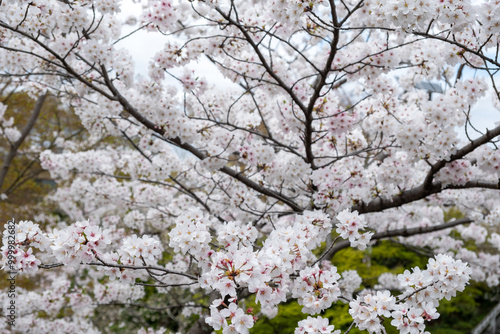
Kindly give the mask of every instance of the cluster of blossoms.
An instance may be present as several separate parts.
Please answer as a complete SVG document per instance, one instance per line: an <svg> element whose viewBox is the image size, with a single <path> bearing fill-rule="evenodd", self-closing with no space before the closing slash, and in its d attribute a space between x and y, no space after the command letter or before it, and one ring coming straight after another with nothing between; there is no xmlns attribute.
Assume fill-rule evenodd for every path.
<svg viewBox="0 0 500 334"><path fill-rule="evenodd" d="M168 28L177 18L174 7L172 1L166 0L160 1L150 1L150 5L144 7L142 21L146 23L153 23L154 25L164 29Z"/></svg>
<svg viewBox="0 0 500 334"><path fill-rule="evenodd" d="M417 307L403 303L396 305L395 310L392 314L393 319L390 323L398 329L399 329L401 334L416 334L425 333L425 326L424 322L439 318L439 314L432 303L423 302Z"/></svg>
<svg viewBox="0 0 500 334"><path fill-rule="evenodd" d="M106 246L110 244L111 240L107 237L107 231L103 231L98 225L93 225L88 221L78 222L65 229L59 230L56 229L48 235L52 243L50 247L54 256L61 262L70 265L77 266L81 263L88 263L94 260L98 255L102 253Z"/></svg>
<svg viewBox="0 0 500 334"><path fill-rule="evenodd" d="M265 241L263 247L256 252L246 244L255 240L256 232L251 225L244 225L233 222L222 226L218 239L219 243L225 247L224 251L213 252L203 261L211 260L203 265L207 270L200 277L200 287L208 289L215 289L223 296L236 297L238 289L245 288L256 295L256 301L262 305L261 311L268 316L274 316L277 311L276 305L286 300L286 296L292 285L290 275L300 270L300 278L296 278L293 294L309 313L316 313L328 307L337 299L340 294L337 282L340 277L336 272L336 267L321 270L317 267L305 269L308 260L314 260L314 256L311 251L321 243L331 230L330 221L327 215L318 211L306 211L303 215L297 216L292 226L278 226Z"/></svg>
<svg viewBox="0 0 500 334"><path fill-rule="evenodd" d="M461 235L464 239L472 239L478 244L484 243L488 234L488 232L486 228L478 224L472 223L465 227L461 226L457 227L457 230Z"/></svg>
<svg viewBox="0 0 500 334"><path fill-rule="evenodd" d="M240 222L232 221L224 224L218 231L217 239L220 245L224 246L226 249L231 248L238 248L238 244L239 245L246 247L252 246L258 235L257 229L249 223L249 224L244 225Z"/></svg>
<svg viewBox="0 0 500 334"><path fill-rule="evenodd" d="M339 213L338 213L336 217L339 222L335 225L337 226L336 232L340 234L343 239L348 239L352 247L356 247L361 250L365 250L369 242L374 233L370 232L360 233L360 230L362 230L366 227L366 223L364 217L359 215L357 211L351 212L346 209Z"/></svg>
<svg viewBox="0 0 500 334"><path fill-rule="evenodd" d="M279 226L269 234L268 238L264 242L264 246L260 252L272 259L279 259L277 265L283 272L292 273L299 270L302 270L307 262L316 260L312 250L319 246L329 234L331 230L331 220L328 215L319 211L306 211L301 215L296 217L292 224L286 224Z"/></svg>
<svg viewBox="0 0 500 334"><path fill-rule="evenodd" d="M496 233L492 233L487 241L491 244L497 249L500 250L500 234Z"/></svg>
<svg viewBox="0 0 500 334"><path fill-rule="evenodd" d="M391 311L396 307L396 299L388 291L380 292L380 291L375 294L377 295L367 294L363 296L359 296L353 301L349 303L350 307L349 312L353 318L358 328L362 330L366 329L371 333L378 333L382 330L382 325L379 317L391 317Z"/></svg>
<svg viewBox="0 0 500 334"><path fill-rule="evenodd" d="M455 32L463 30L466 26L475 16L475 9L469 1L453 1L449 2L441 1L428 1L408 0L403 2L399 2L395 0L381 2L377 1L369 2L370 12L374 14L379 23L390 23L390 25L407 29L424 29L428 27L429 23L432 19L436 19L445 24L450 24Z"/></svg>
<svg viewBox="0 0 500 334"><path fill-rule="evenodd" d="M440 300L444 298L448 300L455 296L457 291L463 291L470 278L471 270L469 266L460 260L455 260L447 255L439 254L429 260L426 271L416 268L411 272L407 270L402 274L398 276L401 286L405 289L404 294L403 302L393 313L393 320L391 323L403 333L413 333L412 328L418 329L417 333L421 333L425 330L424 320L428 320L436 319L439 315L436 310Z"/></svg>
<svg viewBox="0 0 500 334"><path fill-rule="evenodd" d="M470 278L470 268L460 260L454 260L448 255L439 254L429 260L426 271L415 268L411 273L408 269L402 274L398 275L398 279L404 292L399 302L391 295L389 291L379 292L375 295L369 293L359 297L350 303L350 313L359 329L365 329L372 333L380 333L382 329L381 317L387 318L392 317L391 324L404 334L419 334L425 332L425 322L439 317L436 308L443 297L449 300L454 297L457 291L463 291Z"/></svg>
<svg viewBox="0 0 500 334"><path fill-rule="evenodd" d="M292 297L297 298L300 305L303 305L302 312L310 314L317 314L330 307L337 300L340 295L340 290L338 284L340 276L336 271L335 267L329 270L323 270L316 266L314 267L305 269L300 271L300 275L296 280L292 292L293 293Z"/></svg>
<svg viewBox="0 0 500 334"><path fill-rule="evenodd" d="M12 251L18 271L35 272L41 264L100 265L83 278L92 281L93 297L103 302L134 300L143 296L142 289L125 290L123 283L162 274L169 283L157 288L167 292L186 284L186 299L198 293L198 287L222 296L211 304L207 324L224 333L247 333L255 321L250 310L245 312L237 296L253 293L263 315L276 316L278 304L293 296L308 314L321 313L339 299L350 300L350 312L359 328L374 332L382 331L382 318L390 318L401 333L423 333L426 321L437 318L437 302L462 290L471 274L467 266L442 254L431 260L426 270L415 269L398 276L386 274L379 278L380 284L405 292L399 301L388 292L364 293L352 300L362 281L356 271L344 271L342 279L330 262L316 266L319 246L331 236L332 219L336 214L336 232L356 249L366 249L373 235L366 226L380 231L442 224L443 203L457 203L457 207L472 200L448 194L490 180L479 195L492 194L500 169L500 151L493 145L475 146L493 139L470 140L462 146L456 132L468 122L470 109L487 90L486 80L461 78L463 65L479 68L496 65L485 57L497 45L500 28L499 0L483 5L470 0L342 1L341 7L325 0L214 0L198 1L144 0L139 29L122 36L116 13L120 11L119 0L0 1L0 68L34 97L41 88L57 87L79 105L75 110L90 138L81 142L61 136L63 151L41 153L40 160L53 179L64 179L52 198L72 221L80 221L89 215L104 226L83 222L44 234L35 223L19 222ZM123 38L141 33L140 29L157 30L169 37L166 46L152 58L149 77L135 79L131 54L114 46ZM457 249L457 257L490 267L474 274L497 286L500 256ZM217 88L190 68L195 61L207 58L235 85ZM457 228L463 238L491 244L500 249L500 236L472 223L467 228ZM327 319L310 317L300 322L295 334L338 333ZM480 220L478 211L490 211L486 223L496 224L500 211L484 197L462 211L468 218ZM0 103L0 135L12 143L21 136L12 119L3 119L6 107ZM448 251L453 239L449 234L436 238L407 238L408 242ZM105 228L117 223L141 232L155 230L160 237L122 235L117 239ZM426 176L433 176L431 186L453 188L432 196L418 190ZM165 231L174 254L164 267L156 264L162 254ZM124 147L120 141L108 146L103 138L127 136L134 149ZM375 207L381 210L362 217L354 209ZM12 248L4 233L3 266ZM474 150L454 161L446 159L470 146ZM370 27L369 39L359 35L353 27ZM173 146L194 154L179 159ZM434 175L432 164L441 161L447 165ZM408 194L414 204L398 201L398 196ZM164 80L167 72L178 80ZM416 217L407 225L409 212ZM432 83L444 77L441 85Z"/></svg>
<svg viewBox="0 0 500 334"><path fill-rule="evenodd" d="M9 255L14 255L13 264L15 269L21 272L29 273L38 271L38 266L42 262L33 253L33 247L44 251L48 250L51 241L43 234L38 225L37 225L30 221L20 221L15 227L15 236L9 235L8 225L5 225L5 229L3 233L2 257L1 261L2 269L7 267L10 271L10 264L8 265L9 259L12 260Z"/></svg>
<svg viewBox="0 0 500 334"><path fill-rule="evenodd" d="M89 221L78 222L68 227L61 229L54 229L48 233L43 232L38 225L30 221L20 221L16 226L15 242L9 242L8 230L4 230L1 267L6 268L10 255L14 255L14 267L21 272L32 273L37 271L39 266L42 262L49 263L57 261L75 267L85 263L103 261L112 267L101 267L112 280L117 277L129 281L134 278L130 273L134 271L120 269L119 265L135 265L154 264L163 250L158 239L147 236L138 237L134 235L123 239L123 243L116 252L109 252L109 248L114 235L108 230L96 225ZM38 249L40 253L35 256L34 249Z"/></svg>
<svg viewBox="0 0 500 334"><path fill-rule="evenodd" d="M207 257L211 252L210 248L208 244L211 240L211 236L209 230L211 223L210 219L199 209L195 209L180 216L176 220L176 225L169 234L170 240L169 246L173 248L175 252L180 252L184 254L188 253L201 261L208 261Z"/></svg>
<svg viewBox="0 0 500 334"><path fill-rule="evenodd" d="M20 131L14 127L14 118L10 117L9 119L5 119L4 116L7 106L1 103L0 104L0 136L4 136L7 141L13 143L17 140L18 140L21 135Z"/></svg>
<svg viewBox="0 0 500 334"><path fill-rule="evenodd" d="M259 284L263 281L270 281L269 276L261 266L257 260L256 255L250 248L242 248L230 254L223 252L216 252L210 256L211 261L209 264L211 270L204 273L199 281L202 288L212 288L218 290L223 297L228 296L235 298L236 296L237 288L248 286L251 291L256 290L255 286Z"/></svg>
<svg viewBox="0 0 500 334"><path fill-rule="evenodd" d="M141 264L144 262L150 263L158 258L162 252L162 248L160 242L154 238L145 235L141 237L134 235L123 240L123 246L119 249L120 258L121 262L127 264Z"/></svg>
<svg viewBox="0 0 500 334"><path fill-rule="evenodd" d="M442 182L443 182L443 186L451 184L458 185L464 185L472 179L473 172L471 164L469 160L455 160L450 163L440 170L436 178Z"/></svg>
<svg viewBox="0 0 500 334"><path fill-rule="evenodd" d="M329 129L332 134L337 136L350 130L353 124L358 120L356 115L346 112L340 111L340 110L330 118L327 120L327 125Z"/></svg>
<svg viewBox="0 0 500 334"><path fill-rule="evenodd" d="M362 282L362 278L359 275L355 270L348 270L341 273L342 278L337 282L342 296L347 299L352 299L353 294L360 286Z"/></svg>
<svg viewBox="0 0 500 334"><path fill-rule="evenodd" d="M206 318L205 321L216 330L222 329L222 334L229 334L234 333L247 334L249 333L248 329L253 327L255 318L250 314L252 310L250 309L245 312L235 304L236 300L232 299L228 306L226 305L222 299L215 299L210 306L210 317Z"/></svg>
<svg viewBox="0 0 500 334"><path fill-rule="evenodd" d="M329 325L328 319L320 317L319 316L315 318L308 316L306 320L299 321L298 326L295 330L294 334L340 334L340 330L334 330L334 325Z"/></svg>
<svg viewBox="0 0 500 334"><path fill-rule="evenodd" d="M439 254L429 260L427 269L422 271L417 268L411 273L407 270L402 274L398 276L402 286L406 289L405 293L409 293L413 295L407 298L408 302L413 302L417 303L426 301L435 303L442 298L449 300L456 295L456 292L463 291L470 278L471 271L467 264L459 260L455 260L448 255Z"/></svg>

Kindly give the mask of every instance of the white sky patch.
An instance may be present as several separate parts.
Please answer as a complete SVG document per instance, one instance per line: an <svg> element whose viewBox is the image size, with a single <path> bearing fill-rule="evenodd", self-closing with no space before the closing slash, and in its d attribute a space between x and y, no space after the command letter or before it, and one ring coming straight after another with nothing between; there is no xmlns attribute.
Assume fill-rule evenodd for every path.
<svg viewBox="0 0 500 334"><path fill-rule="evenodd" d="M126 49L130 52L135 64L135 71L136 75L148 76L148 68L152 58L157 52L161 51L166 43L176 39L174 36L166 36L156 31L152 31L140 30L117 43L117 47ZM224 77L213 63L203 56L199 60L189 63L187 68L194 70L197 76L206 78L207 83L219 85L228 86L234 84L230 80ZM142 11L142 4L133 2L129 0L123 2L122 10L120 16L123 22L130 22L133 17L137 23L133 25L124 25L122 29L122 36L126 36L138 28ZM169 70L169 72L178 77L182 75L184 67ZM177 81L167 74L165 83L178 85Z"/></svg>
<svg viewBox="0 0 500 334"><path fill-rule="evenodd" d="M493 94L491 89L490 92L485 96L479 99L477 103L474 106L471 111L471 121L475 128L480 131L484 134L487 128L490 130L497 126L500 120L500 112L495 108L492 100ZM469 129L469 133L474 139L479 135L473 129Z"/></svg>

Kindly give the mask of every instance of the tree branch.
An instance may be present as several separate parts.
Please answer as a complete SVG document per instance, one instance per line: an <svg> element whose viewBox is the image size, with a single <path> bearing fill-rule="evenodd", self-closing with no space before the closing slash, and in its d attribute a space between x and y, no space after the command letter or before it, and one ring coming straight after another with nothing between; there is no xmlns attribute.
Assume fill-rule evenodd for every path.
<svg viewBox="0 0 500 334"><path fill-rule="evenodd" d="M416 235L429 233L446 229L460 225L467 224L473 222L473 220L466 218L451 221L440 225L432 226L409 228L405 228L376 233L372 236L371 241L376 240L400 236L407 237ZM330 259L339 251L345 248L350 247L350 242L347 240L343 240L342 242L338 243L334 246L322 257Z"/></svg>
<svg viewBox="0 0 500 334"><path fill-rule="evenodd" d="M164 128L155 124L138 112L118 90L114 86L107 74L107 71L104 65L101 65L102 74L107 85L116 100L121 104L124 109L138 121L149 129L159 134L170 143L191 153L201 160L207 158L207 155L190 144L182 142L180 138L172 138L166 137L166 132ZM241 173L234 170L229 167L225 166L218 170L236 179L259 193L279 200L290 207L296 212L302 212L304 209L288 197L270 189L266 188L246 177Z"/></svg>
<svg viewBox="0 0 500 334"><path fill-rule="evenodd" d="M384 198L380 197L368 203L364 203L362 202L351 207L351 211L357 211L361 213L379 212L388 209L402 206L402 205L423 199L430 195L442 192L444 190L467 189L475 188L492 189L500 189L498 183L492 183L480 181L470 181L462 185L444 185L440 182L434 183L427 188L423 184L414 188L402 192L389 198Z"/></svg>

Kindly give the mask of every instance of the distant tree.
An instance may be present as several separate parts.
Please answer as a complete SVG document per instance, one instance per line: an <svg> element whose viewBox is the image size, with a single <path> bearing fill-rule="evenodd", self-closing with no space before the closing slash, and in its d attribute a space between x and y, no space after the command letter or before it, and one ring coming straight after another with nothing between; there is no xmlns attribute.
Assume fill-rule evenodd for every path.
<svg viewBox="0 0 500 334"><path fill-rule="evenodd" d="M34 216L50 210L47 206L41 205L45 197L55 185L48 172L43 169L40 164L40 153L48 149L56 152L63 150L64 142L70 139L82 139L84 131L75 114L67 107L61 105L55 96L51 96L47 93L41 95L35 100L20 88L11 87L12 83L8 81L3 83L1 93L2 109L0 123L2 138L0 146L0 194L1 198L0 203L0 218L3 222L20 215L29 215Z"/></svg>

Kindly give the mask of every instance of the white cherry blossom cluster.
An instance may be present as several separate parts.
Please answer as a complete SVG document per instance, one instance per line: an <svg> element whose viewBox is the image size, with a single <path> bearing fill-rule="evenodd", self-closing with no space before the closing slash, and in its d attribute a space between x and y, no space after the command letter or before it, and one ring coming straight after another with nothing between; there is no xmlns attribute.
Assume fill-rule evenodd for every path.
<svg viewBox="0 0 500 334"><path fill-rule="evenodd" d="M488 242L494 246L497 250L500 250L500 234L496 233L492 233L488 239Z"/></svg>
<svg viewBox="0 0 500 334"><path fill-rule="evenodd" d="M408 0L401 2L394 0L389 1L373 1L368 3L371 12L377 19L379 24L389 23L391 27L400 27L407 30L418 29L426 29L432 19L437 20L444 24L449 24L455 32L462 31L476 17L475 9L470 1L454 1L448 2L442 1L428 1Z"/></svg>
<svg viewBox="0 0 500 334"><path fill-rule="evenodd" d="M142 19L143 23L150 23L163 29L168 29L171 24L176 21L177 17L176 13L176 9L173 5L173 2L169 0L162 0L160 1L149 1L149 6L144 5L144 10L142 15Z"/></svg>
<svg viewBox="0 0 500 334"><path fill-rule="evenodd" d="M359 275L356 270L348 270L341 273L341 278L338 282L338 284L342 297L349 299L352 299L353 293L358 289L359 289L362 282L362 278Z"/></svg>
<svg viewBox="0 0 500 334"><path fill-rule="evenodd" d="M448 255L439 254L429 260L426 270L420 270L417 266L412 272L408 270L397 276L403 293L398 300L387 291L378 291L375 295L370 293L358 296L355 300L350 302L350 313L359 329L365 329L372 333L380 333L382 329L382 318L393 318L391 324L404 334L419 334L425 332L425 322L439 317L436 308L443 297L449 300L454 297L457 291L463 291L470 278L471 268L460 260L454 260Z"/></svg>
<svg viewBox="0 0 500 334"><path fill-rule="evenodd" d="M323 318L319 316L314 318L309 315L306 319L299 321L298 326L295 330L293 334L339 334L342 332L339 330L333 330L335 329L334 325L330 325L328 318Z"/></svg>
<svg viewBox="0 0 500 334"><path fill-rule="evenodd" d="M124 263L133 265L135 264L139 265L145 262L150 264L155 262L160 256L162 252L162 248L160 242L156 239L152 237L145 235L141 237L134 235L124 239L123 244L119 251L120 257L121 262Z"/></svg>
<svg viewBox="0 0 500 334"><path fill-rule="evenodd" d="M360 230L366 229L366 223L364 217L359 215L357 211L351 212L346 209L339 213L338 213L336 217L339 222L336 224L337 228L336 230L340 235L343 239L348 239L352 247L356 247L361 250L365 250L371 238L374 233L370 232L360 233Z"/></svg>
<svg viewBox="0 0 500 334"><path fill-rule="evenodd" d="M21 272L30 273L36 272L41 261L33 253L33 247L40 249L46 250L50 242L37 225L30 221L20 221L16 226L15 236L9 235L8 225L5 225L5 229L3 233L2 244L2 257L1 262L2 268L11 271L17 270Z"/></svg>
<svg viewBox="0 0 500 334"><path fill-rule="evenodd" d="M424 322L440 317L436 309L432 303L423 302L417 307L408 305L404 303L397 305L394 312L392 314L393 319L390 323L394 326L403 334L426 334Z"/></svg>
<svg viewBox="0 0 500 334"><path fill-rule="evenodd" d="M500 1L347 0L338 5L322 0L205 1L141 0L140 28L129 35L121 30L119 0L42 1L0 0L0 74L17 83L34 98L42 88L72 107L86 131L84 141L69 138L61 131L56 150L41 152L34 144L30 148L59 184L50 197L75 224L67 226L54 217L47 234L35 223L22 221L16 227L16 238L11 244L4 233L1 264L4 268L12 251L16 268L23 273L36 272L41 264L61 267L91 264L99 268L75 280L89 284L100 302L134 300L144 295L139 287L126 292L124 283L148 277L144 269L151 265L150 275L164 269L170 285L187 285L186 295L199 293L199 287L222 296L211 304L208 324L224 333L248 333L255 321L236 298L242 290L254 294L263 314L274 317L280 303L296 297L306 313L318 314L340 298L351 301L351 314L359 328L380 333L382 318L390 318L402 334L425 332L425 321L437 318L437 303L463 289L470 276L494 286L499 284L500 255L465 249L462 242L443 232L407 238L406 242L444 253L456 248L457 258L471 262L472 269L444 254L430 260L427 269L408 271L396 278L387 272L379 277L381 287L404 291L398 302L388 291L364 292L352 299L362 280L355 271L344 271L341 279L334 266L324 261L317 267L318 249L330 236L332 228L353 247L364 250L374 234L367 227L377 232L442 225L449 202L478 223L456 228L463 238L500 248L500 235L492 233L499 216L497 184L500 171L500 150L487 144L449 162L453 154L482 140L462 143L457 132L469 121L472 108L489 89L485 79L470 79L461 66L496 70L486 56L497 46L500 27ZM39 296L30 293L26 301L35 301L23 324L43 332L85 332L84 326L34 317L36 308L54 311L64 304L64 294L88 316L92 299L79 291L69 292L69 280L64 279ZM122 39L141 33L141 29L163 33L166 45L150 60L149 77L136 77L131 52L116 47ZM231 83L218 88L192 69L193 62L208 58ZM423 181L431 179L433 185L451 189L393 208L399 195L418 194ZM296 333L338 333L326 319L309 317L299 323ZM20 138L17 120L5 117L6 106L0 103L0 136L11 143ZM173 249L172 260L163 266L157 264L167 244ZM354 208L372 208L379 203L382 211L361 215ZM160 237L129 235L130 230L153 231ZM473 186L476 179L487 185L480 191L457 188ZM76 314L74 322L86 323L88 333L95 329ZM447 163L434 175L432 164ZM358 28L370 27L369 39L360 32ZM172 147L194 153L182 157ZM129 141L107 140L125 136ZM167 72L177 80L165 80ZM170 287L157 288L165 293Z"/></svg>
<svg viewBox="0 0 500 334"><path fill-rule="evenodd" d="M238 221L231 221L224 224L223 227L218 230L217 239L220 245L226 248L238 248L238 244L245 247L251 247L258 236L258 232L256 228L249 223L245 225Z"/></svg>
<svg viewBox="0 0 500 334"><path fill-rule="evenodd" d="M5 138L8 142L13 143L17 140L18 140L21 135L20 131L14 126L14 119L15 118L11 117L7 119L4 118L5 112L7 109L7 105L0 103L0 136L5 137Z"/></svg>
<svg viewBox="0 0 500 334"><path fill-rule="evenodd" d="M50 241L45 234L43 234L38 225L30 221L21 221L15 225L15 236L9 234L8 225L5 225L5 229L3 233L1 253L2 251L2 258L0 262L3 269L9 270L13 269L26 273L32 273L38 271L38 266L42 262L33 253L33 248L47 251L50 244Z"/></svg>
<svg viewBox="0 0 500 334"><path fill-rule="evenodd" d="M207 261L207 255L211 252L208 244L211 240L211 236L209 230L212 224L209 217L199 209L193 209L176 218L176 225L169 233L170 241L169 246L173 248L175 252L180 252L183 254L189 253L193 256L201 261Z"/></svg>
<svg viewBox="0 0 500 334"><path fill-rule="evenodd" d="M50 247L56 259L66 264L77 266L81 263L89 263L96 259L96 256L100 255L111 242L107 235L107 231L103 231L101 227L92 224L88 221L77 222L69 227L61 230L55 229L48 235L52 243Z"/></svg>
<svg viewBox="0 0 500 334"><path fill-rule="evenodd" d="M485 172L493 174L497 176L500 175L500 150L494 150L490 147L486 146L482 146L474 151L472 154L474 158L476 158L478 167Z"/></svg>
<svg viewBox="0 0 500 334"><path fill-rule="evenodd" d="M234 302L230 302L227 306L222 299L215 299L210 306L210 316L205 319L206 323L213 327L216 330L222 330L222 334L229 334L233 333L248 334L249 330L248 329L253 327L254 323L254 319L252 315L247 313Z"/></svg>
<svg viewBox="0 0 500 334"><path fill-rule="evenodd" d="M376 289L380 289L380 290L384 289L395 290L402 290L402 287L398 279L397 275L396 275L392 273L383 273L379 276L378 280L378 284L373 287Z"/></svg>
<svg viewBox="0 0 500 334"><path fill-rule="evenodd" d="M462 226L457 227L457 230L461 235L464 239L470 239L474 240L477 244L480 244L485 242L488 234L488 232L486 228L480 225L475 223L472 223L467 226L466 227Z"/></svg>
<svg viewBox="0 0 500 334"><path fill-rule="evenodd" d="M233 298L237 296L237 289L241 287L249 287L249 291L255 291L257 286L263 281L270 281L270 276L257 260L255 252L248 248L241 248L232 253L216 252L211 255L209 266L210 270L205 272L200 279L200 284L202 288L213 288L220 292L221 296L224 297L228 295Z"/></svg>
<svg viewBox="0 0 500 334"><path fill-rule="evenodd" d="M309 260L315 260L312 250L321 244L329 234L331 230L331 220L328 215L320 211L305 211L302 215L296 216L295 221L291 224L278 225L276 229L272 231L264 242L264 246L260 253L264 254L274 261L283 272L292 273L297 270L302 270Z"/></svg>
<svg viewBox="0 0 500 334"><path fill-rule="evenodd" d="M453 161L440 170L436 177L439 181L443 182L443 187L450 184L457 185L464 185L472 179L473 172L471 164L469 160L462 159L464 160L457 160Z"/></svg>
<svg viewBox="0 0 500 334"><path fill-rule="evenodd" d="M337 300L340 295L340 289L338 283L340 276L336 271L336 267L333 267L329 270L320 269L318 265L301 270L298 278L294 281L294 285L292 291L292 297L297 298L300 305L303 305L302 312L309 314L317 314L330 307Z"/></svg>
<svg viewBox="0 0 500 334"><path fill-rule="evenodd" d="M443 298L449 300L456 295L456 292L463 291L470 278L470 267L465 263L460 260L454 260L450 255L439 254L430 259L426 270L422 271L416 270L411 274L407 272L398 277L403 287L406 287L406 292L416 292L414 296L407 300L418 300L429 292L431 296L431 301L439 300ZM431 283L432 286L420 291L416 291Z"/></svg>
<svg viewBox="0 0 500 334"><path fill-rule="evenodd" d="M301 270L301 278L297 279L293 294L311 313L316 313L330 306L332 302L336 300L340 294L336 281L341 277L336 272L336 267L331 267L322 271L317 267L304 269L308 259L314 260L311 250L318 246L326 236L325 232L331 230L330 220L327 215L318 211L307 211L296 217L293 228L281 226L272 232L261 249L256 252L239 240L240 231L253 234L253 229L249 226L243 229L244 225L238 226L232 223L222 226L222 232L229 228L234 229L235 233L229 241L230 245L225 245L228 235L225 231L219 238L219 242L224 241L225 250L209 253L210 262L202 265L207 269L202 275L199 281L202 288L218 290L222 297L228 296L235 299L238 290L245 287L256 296L256 301L262 305L261 311L270 317L277 311L276 305L286 300L286 295L290 290L292 283L289 276L297 270Z"/></svg>
<svg viewBox="0 0 500 334"><path fill-rule="evenodd" d="M366 329L371 333L377 333L381 332L382 328L380 317L391 317L391 311L396 307L396 298L391 295L389 291L384 291L382 292L378 291L375 295L367 294L363 296L359 296L354 300L349 303L350 307L349 312L351 315L358 328L362 330Z"/></svg>

